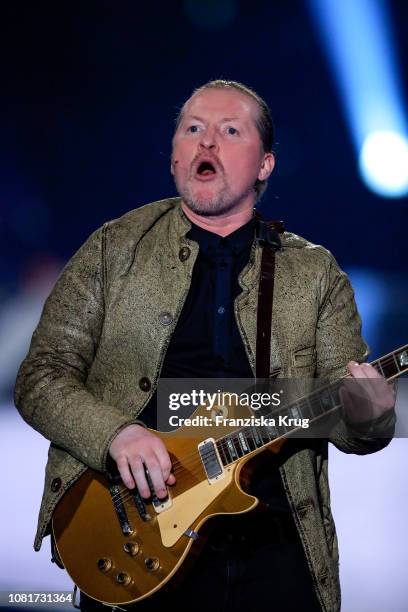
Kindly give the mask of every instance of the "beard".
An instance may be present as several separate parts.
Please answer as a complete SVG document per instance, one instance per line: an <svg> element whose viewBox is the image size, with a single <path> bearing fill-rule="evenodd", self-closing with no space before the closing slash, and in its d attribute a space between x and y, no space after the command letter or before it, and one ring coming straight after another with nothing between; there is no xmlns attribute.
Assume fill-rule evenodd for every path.
<svg viewBox="0 0 408 612"><path fill-rule="evenodd" d="M249 187L245 192L239 195L233 194L225 181L220 189L214 194L206 196L193 195L192 190L188 182L182 186L175 181L177 190L184 203L193 212L201 216L217 216L228 212L233 209L251 193L253 192L253 187Z"/></svg>

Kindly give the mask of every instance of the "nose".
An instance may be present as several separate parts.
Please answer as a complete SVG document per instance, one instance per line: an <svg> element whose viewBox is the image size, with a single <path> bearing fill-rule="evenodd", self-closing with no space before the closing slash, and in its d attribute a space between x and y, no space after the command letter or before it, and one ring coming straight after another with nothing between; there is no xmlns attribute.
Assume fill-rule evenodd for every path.
<svg viewBox="0 0 408 612"><path fill-rule="evenodd" d="M218 145L216 137L216 132L214 128L209 127L203 131L201 137L199 144L200 148L212 150L218 150Z"/></svg>

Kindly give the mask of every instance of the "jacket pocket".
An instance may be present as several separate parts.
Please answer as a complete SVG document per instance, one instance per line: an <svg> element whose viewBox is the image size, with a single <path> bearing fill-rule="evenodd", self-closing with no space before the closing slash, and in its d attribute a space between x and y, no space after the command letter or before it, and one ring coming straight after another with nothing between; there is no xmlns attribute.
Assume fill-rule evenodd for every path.
<svg viewBox="0 0 408 612"><path fill-rule="evenodd" d="M315 346L311 346L309 347L303 348L292 351L291 360L291 365L296 368L309 367L315 364L317 359L317 355Z"/></svg>

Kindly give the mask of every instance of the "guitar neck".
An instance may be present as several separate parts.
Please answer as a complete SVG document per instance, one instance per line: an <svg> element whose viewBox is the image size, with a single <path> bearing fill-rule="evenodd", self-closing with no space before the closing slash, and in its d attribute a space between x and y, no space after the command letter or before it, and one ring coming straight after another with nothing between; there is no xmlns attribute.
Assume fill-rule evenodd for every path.
<svg viewBox="0 0 408 612"><path fill-rule="evenodd" d="M301 423L305 420L309 424L337 410L342 407L339 391L342 384L342 378L315 390L311 393L271 413L265 417L259 417L261 424L247 425L217 440L217 448L224 467L243 457L253 454L261 448L266 446L280 438L289 435L302 427ZM372 362L372 366L389 381L403 374L408 371L408 344ZM264 420L269 422L264 424Z"/></svg>
<svg viewBox="0 0 408 612"><path fill-rule="evenodd" d="M407 372L408 368L408 344L402 347L377 360L374 361L370 364L389 381Z"/></svg>

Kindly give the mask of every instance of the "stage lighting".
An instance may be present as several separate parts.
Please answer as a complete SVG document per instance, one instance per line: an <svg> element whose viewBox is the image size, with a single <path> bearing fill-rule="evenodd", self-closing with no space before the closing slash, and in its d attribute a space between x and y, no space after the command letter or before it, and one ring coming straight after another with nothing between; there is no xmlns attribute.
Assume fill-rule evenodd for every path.
<svg viewBox="0 0 408 612"><path fill-rule="evenodd" d="M307 0L331 68L342 103L346 120L354 146L356 158L361 176L367 187L382 197L395 198L406 196L408 192L408 128L397 58L394 48L387 3L381 0Z"/></svg>
<svg viewBox="0 0 408 612"><path fill-rule="evenodd" d="M377 193L386 197L401 197L408 194L408 143L407 138L398 133L389 131L380 131L369 134L364 141L361 148L359 162L360 171L365 182L368 187Z"/></svg>

